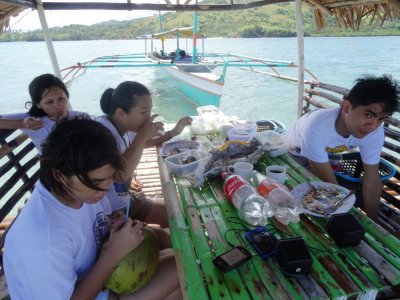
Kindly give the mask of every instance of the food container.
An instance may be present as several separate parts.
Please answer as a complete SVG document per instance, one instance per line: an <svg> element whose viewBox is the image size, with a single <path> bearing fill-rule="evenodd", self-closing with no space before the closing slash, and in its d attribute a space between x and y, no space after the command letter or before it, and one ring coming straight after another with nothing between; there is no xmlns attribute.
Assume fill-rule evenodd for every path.
<svg viewBox="0 0 400 300"><path fill-rule="evenodd" d="M257 124L253 122L245 122L247 123L239 124L234 127L228 132L228 136L229 140L235 140L245 142L250 142L254 137L257 132Z"/></svg>
<svg viewBox="0 0 400 300"><path fill-rule="evenodd" d="M178 140L163 144L160 149L160 152L163 157L167 157L175 155L191 150L201 150L202 148L202 144L201 144L197 141L186 139L181 139L183 140Z"/></svg>
<svg viewBox="0 0 400 300"><path fill-rule="evenodd" d="M196 176L204 173L205 168L207 164L210 160L212 156L211 154L205 151L199 150L189 150L182 153L172 156L165 158L165 161L170 171L176 176Z"/></svg>

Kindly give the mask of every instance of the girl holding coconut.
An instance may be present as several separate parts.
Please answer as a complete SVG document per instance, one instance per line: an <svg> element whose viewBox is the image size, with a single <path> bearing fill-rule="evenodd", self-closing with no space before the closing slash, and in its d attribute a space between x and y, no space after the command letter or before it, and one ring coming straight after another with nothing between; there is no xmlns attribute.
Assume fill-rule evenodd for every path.
<svg viewBox="0 0 400 300"><path fill-rule="evenodd" d="M157 239L138 221L128 220L115 222L111 229L106 216L109 212L109 202L105 195L112 181L125 169L113 136L104 126L86 117L62 118L49 134L44 144L41 158L40 180L27 203L6 236L4 255L4 268L11 299L108 299L117 299L117 295L102 288L106 285L117 292L132 293L118 296L121 299L180 299L179 282L173 254L167 250L158 257L146 255L158 250ZM134 290L118 290L114 282L108 279L118 280L114 270L126 257L145 246L144 251L136 253L143 265L133 272L147 274L138 282L129 284ZM128 281L131 276L124 274L123 279Z"/></svg>

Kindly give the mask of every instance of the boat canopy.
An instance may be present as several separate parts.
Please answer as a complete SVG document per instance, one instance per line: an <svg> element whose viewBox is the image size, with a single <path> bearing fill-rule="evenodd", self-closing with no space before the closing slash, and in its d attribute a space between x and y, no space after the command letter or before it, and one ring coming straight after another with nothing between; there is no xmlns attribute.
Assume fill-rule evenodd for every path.
<svg viewBox="0 0 400 300"><path fill-rule="evenodd" d="M157 33L151 35L154 39L158 39L173 38L177 37L177 34L180 37L189 38L193 37L193 35L194 27L192 26L188 27L176 28L174 29ZM197 37L203 37L203 35L201 33L197 32Z"/></svg>
<svg viewBox="0 0 400 300"><path fill-rule="evenodd" d="M236 3L237 0L221 1L224 3L206 3L190 0L180 3L180 0L176 0L176 5L174 0L164 0L166 3L135 3L135 0L122 0L118 3L101 0L88 2L88 0L79 2L68 0L55 2L46 0L0 0L0 33L9 27L9 19L18 15L22 11L26 9L38 9L39 3L41 3L44 10L130 10L178 11L221 11L246 9L258 7L265 5L289 2L293 2L293 0L250 0L245 3ZM326 24L326 16L334 16L339 26L347 27L357 31L362 19L372 20L381 23L385 20L389 19L393 20L400 16L400 0L360 0L354 1L332 0L302 0L303 3L314 12L315 21L318 28L323 28ZM73 12L70 17L73 18Z"/></svg>

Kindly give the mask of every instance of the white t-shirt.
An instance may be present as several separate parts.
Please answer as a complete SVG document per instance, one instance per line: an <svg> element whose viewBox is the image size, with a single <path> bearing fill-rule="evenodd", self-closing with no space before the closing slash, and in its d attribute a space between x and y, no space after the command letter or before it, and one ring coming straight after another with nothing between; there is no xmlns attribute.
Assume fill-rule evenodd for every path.
<svg viewBox="0 0 400 300"><path fill-rule="evenodd" d="M367 164L379 164L380 157L384 141L384 132L383 125L378 128L366 136L360 139L350 136L346 138L337 133L335 127L335 122L340 112L341 107L330 109L321 109L312 111L306 114L296 121L293 127L288 130L285 136L285 140L289 147L299 147L301 150L301 155L312 161L319 163L328 162L328 153L336 153L354 150L358 148L360 152L363 162Z"/></svg>
<svg viewBox="0 0 400 300"><path fill-rule="evenodd" d="M79 209L74 209L63 204L59 201L39 182L27 203L6 236L4 258L4 269L10 295L12 299L55 299L70 299L77 281L81 279L93 265L104 241L108 233L106 217L107 211L104 205L108 200L104 198L96 204L85 204Z"/></svg>
<svg viewBox="0 0 400 300"><path fill-rule="evenodd" d="M25 134L30 137L37 150L40 156L42 153L42 149L41 145L47 137L55 123L54 121L50 119L46 116L42 117L39 117L39 119L43 120L44 124L42 128L35 130L27 129L23 128L19 129ZM0 115L0 118L11 119L15 120L24 119L32 116L27 113L16 113L10 114ZM69 111L69 116L76 116L78 115L85 114L87 113L76 111Z"/></svg>
<svg viewBox="0 0 400 300"><path fill-rule="evenodd" d="M130 200L129 189L129 185L126 183L120 183L113 181L112 185L107 194L107 197L111 204L112 212L126 207L128 202ZM97 121L102 124L109 129L112 133L117 143L119 151L122 155L125 151L133 141L137 133L129 131L123 137L115 127L106 116L101 116L96 118L96 122Z"/></svg>

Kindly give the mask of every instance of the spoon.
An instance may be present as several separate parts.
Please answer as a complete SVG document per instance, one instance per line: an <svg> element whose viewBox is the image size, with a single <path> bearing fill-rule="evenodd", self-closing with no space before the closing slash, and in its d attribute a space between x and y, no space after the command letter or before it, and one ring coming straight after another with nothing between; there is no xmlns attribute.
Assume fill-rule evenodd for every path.
<svg viewBox="0 0 400 300"><path fill-rule="evenodd" d="M352 195L354 194L354 191L352 190L333 206L334 209L336 209L343 204L343 202L347 199Z"/></svg>
<svg viewBox="0 0 400 300"><path fill-rule="evenodd" d="M331 207L325 210L323 213L324 216L328 216L336 212L337 209L342 205L345 200L349 198L349 197L355 193L355 191L351 190L340 200L334 205Z"/></svg>

